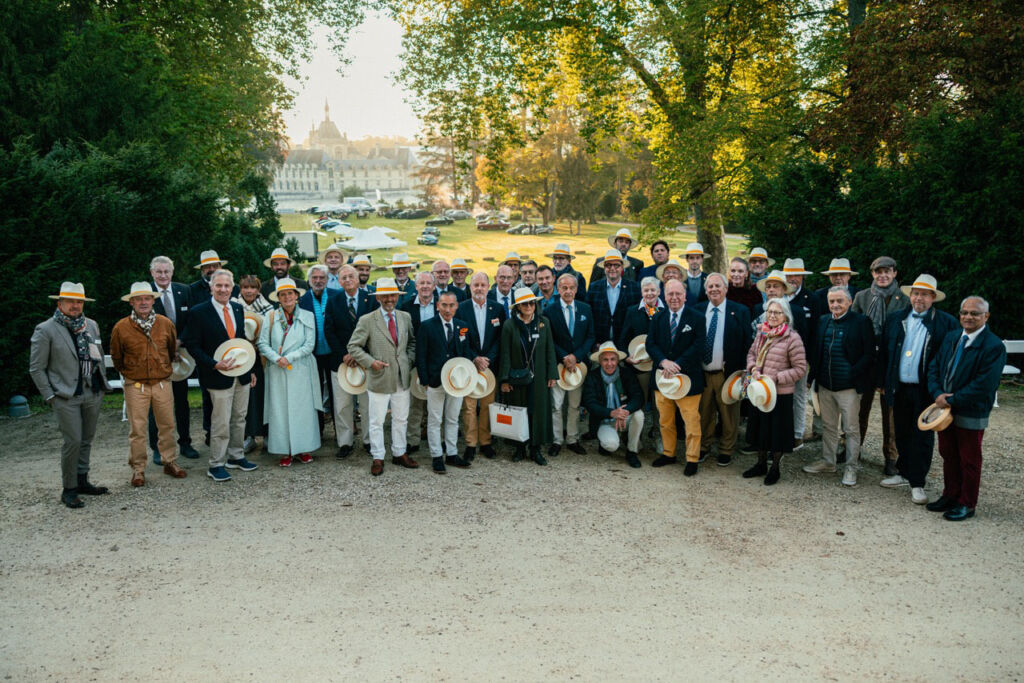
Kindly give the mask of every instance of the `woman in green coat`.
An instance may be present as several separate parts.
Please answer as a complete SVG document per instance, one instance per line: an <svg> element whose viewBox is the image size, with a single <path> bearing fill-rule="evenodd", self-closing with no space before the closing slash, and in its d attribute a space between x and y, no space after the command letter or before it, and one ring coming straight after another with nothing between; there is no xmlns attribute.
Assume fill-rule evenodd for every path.
<svg viewBox="0 0 1024 683"><path fill-rule="evenodd" d="M555 385L557 371L554 347L548 319L537 311L537 296L529 288L519 288L513 294L513 313L503 326L501 336L501 358L498 375L502 395L497 399L511 405L528 407L530 439L529 437L530 456L539 465L546 465L547 461L542 454L542 448L553 441L552 406L550 389ZM510 380L514 370L529 369L534 376L527 384L513 384ZM513 461L520 461L525 457L526 443L517 443Z"/></svg>

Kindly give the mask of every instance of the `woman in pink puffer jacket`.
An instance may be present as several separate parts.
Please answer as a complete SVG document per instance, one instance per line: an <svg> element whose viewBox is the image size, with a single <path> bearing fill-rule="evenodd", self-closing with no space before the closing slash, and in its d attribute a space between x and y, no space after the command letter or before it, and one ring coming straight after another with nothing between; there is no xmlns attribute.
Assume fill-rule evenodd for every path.
<svg viewBox="0 0 1024 683"><path fill-rule="evenodd" d="M767 377L775 382L777 395L776 405L771 412L765 413L757 409L751 410L748 420L747 439L758 451L758 463L742 473L745 479L765 475L764 485L774 485L780 478L779 465L783 454L792 452L795 442L793 433L794 415L793 393L796 381L804 375L807 369L806 354L802 339L792 327L793 317L789 304L783 299L770 299L766 305L764 323L758 328L755 339L748 353L747 369L753 379ZM768 452L772 457L771 468L767 465Z"/></svg>

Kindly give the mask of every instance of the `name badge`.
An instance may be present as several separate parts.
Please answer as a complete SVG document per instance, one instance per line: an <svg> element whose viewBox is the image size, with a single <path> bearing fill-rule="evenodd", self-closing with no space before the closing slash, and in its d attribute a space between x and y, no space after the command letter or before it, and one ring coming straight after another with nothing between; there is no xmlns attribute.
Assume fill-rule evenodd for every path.
<svg viewBox="0 0 1024 683"><path fill-rule="evenodd" d="M533 339L537 339L539 338L539 334L537 333L533 333L532 336Z"/></svg>

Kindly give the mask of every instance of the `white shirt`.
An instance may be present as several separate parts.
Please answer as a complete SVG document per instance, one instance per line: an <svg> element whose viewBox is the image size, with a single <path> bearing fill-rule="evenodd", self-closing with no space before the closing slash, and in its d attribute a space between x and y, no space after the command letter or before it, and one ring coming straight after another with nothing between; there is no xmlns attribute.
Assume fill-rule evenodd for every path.
<svg viewBox="0 0 1024 683"><path fill-rule="evenodd" d="M984 325L972 333L967 334L968 338L964 348L970 347L973 343L976 338L986 329L987 325ZM961 327L961 337L964 337L965 332Z"/></svg>
<svg viewBox="0 0 1024 683"><path fill-rule="evenodd" d="M474 299L473 303L474 315L480 342L482 347L485 337L487 321L487 303L479 304Z"/></svg>
<svg viewBox="0 0 1024 683"><path fill-rule="evenodd" d="M560 299L564 317L566 322L567 329L571 327L574 323L574 304L566 304L564 300Z"/></svg>
<svg viewBox="0 0 1024 683"><path fill-rule="evenodd" d="M717 306L712 306L709 301L706 313L706 321L705 330L709 330L715 310L718 310L718 317L712 351L712 361L708 364L702 364L705 371L715 371L722 370L724 366L724 336L725 318L726 300Z"/></svg>
<svg viewBox="0 0 1024 683"><path fill-rule="evenodd" d="M175 301L173 291L170 283L165 289L160 287L157 283L153 282L154 289L158 294L157 299L163 300L162 299L165 291L169 297L171 306L174 307L175 305Z"/></svg>
<svg viewBox="0 0 1024 683"><path fill-rule="evenodd" d="M419 307L420 323L424 322L434 317L434 306L432 301L426 305L421 304L417 298L417 306Z"/></svg>

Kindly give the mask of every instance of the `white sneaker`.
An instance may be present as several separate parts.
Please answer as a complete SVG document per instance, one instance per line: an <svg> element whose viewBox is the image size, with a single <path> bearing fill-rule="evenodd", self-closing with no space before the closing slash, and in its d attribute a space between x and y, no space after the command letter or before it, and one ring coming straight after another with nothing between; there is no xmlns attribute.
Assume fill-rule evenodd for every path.
<svg viewBox="0 0 1024 683"><path fill-rule="evenodd" d="M928 497L923 488L924 487L912 487L911 492L912 501L914 504L921 505L928 503Z"/></svg>
<svg viewBox="0 0 1024 683"><path fill-rule="evenodd" d="M836 469L835 465L829 463L823 459L807 465L802 468L805 473L834 473Z"/></svg>
<svg viewBox="0 0 1024 683"><path fill-rule="evenodd" d="M844 474L842 478L842 484L851 487L856 486L857 482L857 471L855 467L847 466L844 471Z"/></svg>
<svg viewBox="0 0 1024 683"><path fill-rule="evenodd" d="M909 486L909 481L900 475L895 475L885 478L880 481L880 486L887 488L897 488L905 486Z"/></svg>

